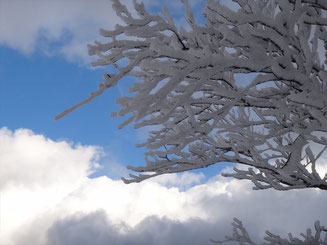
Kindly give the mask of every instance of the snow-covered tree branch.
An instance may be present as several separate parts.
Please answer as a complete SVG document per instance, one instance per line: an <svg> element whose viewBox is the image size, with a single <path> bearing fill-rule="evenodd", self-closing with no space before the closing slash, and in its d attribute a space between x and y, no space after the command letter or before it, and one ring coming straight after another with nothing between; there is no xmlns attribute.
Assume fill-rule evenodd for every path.
<svg viewBox="0 0 327 245"><path fill-rule="evenodd" d="M206 20L204 27L197 24L187 0L182 1L186 7L186 19L190 28L178 27L166 9L162 10L163 15L152 15L145 10L144 5L133 1L137 16L135 16L117 0L113 0L113 8L125 24L116 26L114 31L100 30L101 35L108 38L108 43L97 42L93 45L89 45L89 54L100 57L93 66L112 66L116 68L116 73L104 74L103 81L96 92L90 94L88 99L65 111L55 119L59 119L80 106L87 103L118 83L124 76L131 75L139 79L130 90L133 96L116 99L123 109L111 115L116 116L131 115L120 127L130 123L136 128L155 126L156 130L150 131L148 140L139 146L147 147L146 166L128 167L133 171L146 173L138 175L131 175L131 179L124 179L125 183L138 182L151 177L167 173L172 173L201 168L223 162L239 163L249 167L247 171L235 168L235 172L223 175L252 181L257 189L273 188L279 190L313 187L327 190L327 174L323 176L317 172L316 166L320 156L327 149L327 74L326 67L327 29L327 2L323 0L234 0L238 5L238 9L232 10L213 0L209 0L203 12Z"/></svg>
<svg viewBox="0 0 327 245"><path fill-rule="evenodd" d="M321 226L319 221L316 221L314 225L315 229L315 233L313 235L311 228L307 229L306 233L301 233L302 238L296 238L290 233L288 234L288 238L283 238L268 231L266 231L266 235L265 240L269 243L263 243L263 245L327 245L327 227ZM232 223L233 228L233 232L232 236L226 236L224 240L220 241L212 240L213 243L220 244L231 242L238 242L239 244L260 245L254 242L250 237L248 233L244 227L241 221L235 218Z"/></svg>

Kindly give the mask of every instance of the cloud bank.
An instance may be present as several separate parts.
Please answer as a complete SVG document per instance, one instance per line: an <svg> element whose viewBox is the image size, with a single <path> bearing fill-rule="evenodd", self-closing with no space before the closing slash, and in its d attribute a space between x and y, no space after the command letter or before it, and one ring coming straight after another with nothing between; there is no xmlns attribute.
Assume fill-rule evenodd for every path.
<svg viewBox="0 0 327 245"><path fill-rule="evenodd" d="M98 147L76 145L62 141L54 141L25 129L12 131L3 127L0 131L1 196L0 205L1 229L0 244L13 245L22 245L33 244L37 245L114 244L210 244L209 239L221 239L232 231L230 224L234 216L242 220L254 240L262 240L266 229L284 235L291 231L296 235L313 226L314 220L320 220L322 225L327 225L327 215L325 205L327 201L327 194L318 190L299 190L280 192L272 190L258 191L251 191L251 182L227 179L218 176L201 185L201 174L169 175L135 184L125 185L119 180L114 180L104 176L96 178L87 177L97 165L97 160L102 154Z"/></svg>

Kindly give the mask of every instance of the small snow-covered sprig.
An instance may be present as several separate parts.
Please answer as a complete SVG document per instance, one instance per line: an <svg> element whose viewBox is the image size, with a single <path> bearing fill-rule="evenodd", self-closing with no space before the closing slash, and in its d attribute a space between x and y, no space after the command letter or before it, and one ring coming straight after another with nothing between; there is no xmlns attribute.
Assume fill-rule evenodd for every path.
<svg viewBox="0 0 327 245"><path fill-rule="evenodd" d="M288 238L283 238L280 236L267 231L264 239L269 243L261 243L261 244L253 242L248 234L248 233L242 222L235 217L232 223L233 231L232 236L226 236L224 240L220 241L216 240L211 240L213 243L220 244L231 242L236 242L242 245L248 244L249 245L327 245L327 227L321 226L319 221L316 221L314 225L315 229L315 233L313 235L311 228L307 229L306 234L301 233L301 238L293 237L292 233L288 233Z"/></svg>

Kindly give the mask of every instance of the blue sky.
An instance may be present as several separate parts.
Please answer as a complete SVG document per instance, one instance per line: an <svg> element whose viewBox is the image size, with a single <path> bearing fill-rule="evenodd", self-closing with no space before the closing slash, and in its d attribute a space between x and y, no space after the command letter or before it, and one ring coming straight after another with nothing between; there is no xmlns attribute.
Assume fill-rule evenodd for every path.
<svg viewBox="0 0 327 245"><path fill-rule="evenodd" d="M146 130L134 130L130 125L119 131L118 126L125 118L114 118L109 116L110 112L118 111L119 107L115 102L116 98L128 95L128 88L134 81L134 77L129 77L120 82L116 87L106 92L91 103L77 110L58 122L53 121L53 117L74 104L85 99L91 91L94 91L102 79L102 74L108 71L110 67L91 68L89 62L95 58L88 57L86 44L102 38L96 31L103 26L99 25L89 26L85 29L73 30L65 29L64 25L57 35L51 33L51 29L41 28L35 32L34 43L28 50L13 46L4 39L0 47L1 63L1 111L2 117L0 123L12 130L20 128L27 128L55 140L63 139L77 143L101 146L110 153L114 152L115 158L124 165L140 165L144 163L143 156L144 149L136 148L135 144L143 141L146 137ZM168 4L173 16L182 22L183 14L180 4L170 4ZM63 48L67 48L75 42L78 46L84 44L84 48L75 52L72 59L67 53L63 53ZM207 177L212 177L224 167L216 165L203 170ZM160 12L161 6L152 0L150 11L155 12ZM97 171L96 176L110 174L108 168ZM88 33L92 32L93 37L88 37L88 40L78 40L75 35L84 37ZM193 8L203 9L203 3L193 1ZM204 22L200 11L195 12L199 22ZM111 4L100 1L109 9ZM32 1L35 5L37 1Z"/></svg>
<svg viewBox="0 0 327 245"><path fill-rule="evenodd" d="M327 197L317 190L291 191L286 194L275 191L255 192L251 190L251 183L219 177L220 171L230 165L217 165L190 173L168 175L138 184L125 185L118 178L127 175L125 165L143 165L143 150L134 146L146 138L146 130L134 130L130 125L118 131L118 125L125 119L109 117L109 113L119 109L114 99L127 95L127 90L133 81L132 77L126 78L114 88L106 92L91 103L80 108L56 123L52 118L65 109L85 99L91 91L95 90L108 68L92 68L88 65L93 58L88 56L86 44L98 40L103 40L97 32L100 27L110 29L119 21L113 11L109 0L65 0L0 0L0 122L0 233L0 244L12 245L43 244L89 244L96 239L96 244L164 244L209 244L209 238L218 239L231 232L229 225L234 216L245 220L252 235L256 238L263 237L265 229L286 234L290 231L299 232L311 227L316 219L327 222L327 214L322 212ZM165 4L180 25L186 24L183 18L185 8L178 1L160 0L145 0L145 4L150 12L158 12ZM190 0L197 20L203 22L201 12L205 1ZM282 220L287 211L288 221ZM125 0L130 8L132 1Z"/></svg>
<svg viewBox="0 0 327 245"><path fill-rule="evenodd" d="M96 145L112 149L122 162L142 161L142 151L136 150L134 146L138 139L136 133L129 127L119 131L117 128L122 119L109 117L109 112L115 111L118 107L114 100L125 91L126 87L120 85L105 94L90 104L80 109L57 122L52 118L63 110L85 98L89 92L95 89L97 84L101 79L104 69L95 69L68 62L63 56L49 57L36 50L33 54L26 56L12 49L1 47L1 57L7 57L1 61L1 114L1 125L12 129L27 128L56 140L61 139L91 145ZM122 149L128 149L132 154L126 155Z"/></svg>

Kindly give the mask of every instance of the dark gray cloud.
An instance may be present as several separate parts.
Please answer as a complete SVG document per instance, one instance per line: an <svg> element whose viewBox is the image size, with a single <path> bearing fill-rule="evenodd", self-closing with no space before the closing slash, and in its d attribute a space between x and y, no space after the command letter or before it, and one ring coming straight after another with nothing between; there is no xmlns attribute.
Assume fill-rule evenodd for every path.
<svg viewBox="0 0 327 245"><path fill-rule="evenodd" d="M139 223L136 227L132 228L123 223L118 225L109 222L106 216L105 212L101 211L82 216L80 215L73 216L57 222L49 229L47 235L48 245L107 245L111 244L116 245L123 245L127 244L132 245L166 245L177 244L181 245L204 244L212 244L209 239L218 237L223 238L224 235L230 232L229 222L224 227L219 227L217 223L207 222L200 219L194 219L184 222L175 221L167 218L159 218L155 216L148 217Z"/></svg>

